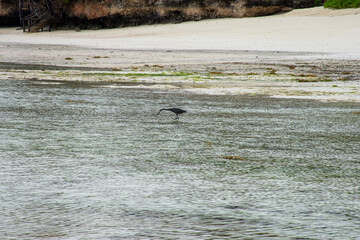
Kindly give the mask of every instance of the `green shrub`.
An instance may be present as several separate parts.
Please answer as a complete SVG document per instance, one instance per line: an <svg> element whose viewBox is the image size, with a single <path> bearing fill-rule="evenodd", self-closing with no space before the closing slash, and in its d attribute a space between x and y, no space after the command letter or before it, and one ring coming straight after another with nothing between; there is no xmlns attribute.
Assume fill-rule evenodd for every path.
<svg viewBox="0 0 360 240"><path fill-rule="evenodd" d="M329 8L339 8L337 9L346 8L356 8L360 7L360 0L328 0L324 3L324 7Z"/></svg>

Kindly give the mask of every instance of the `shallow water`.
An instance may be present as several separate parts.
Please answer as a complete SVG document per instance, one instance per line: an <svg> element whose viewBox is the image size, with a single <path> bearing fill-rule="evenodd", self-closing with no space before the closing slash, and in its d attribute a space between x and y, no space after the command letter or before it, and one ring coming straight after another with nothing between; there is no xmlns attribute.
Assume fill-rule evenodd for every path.
<svg viewBox="0 0 360 240"><path fill-rule="evenodd" d="M37 81L0 81L0 180L0 239L260 239L357 239L360 233L360 124L359 105L352 103L322 103L314 101L277 99L258 96L210 96L170 91L123 88L118 84L96 83L60 82L56 85ZM164 107L181 107L189 112L175 122L173 113L165 112L156 117L157 110Z"/></svg>

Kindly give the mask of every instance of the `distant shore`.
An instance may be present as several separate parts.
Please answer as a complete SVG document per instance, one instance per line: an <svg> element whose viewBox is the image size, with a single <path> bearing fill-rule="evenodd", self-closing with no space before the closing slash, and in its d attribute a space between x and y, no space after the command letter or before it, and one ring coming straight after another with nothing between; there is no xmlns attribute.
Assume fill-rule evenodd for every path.
<svg viewBox="0 0 360 240"><path fill-rule="evenodd" d="M360 9L331 10L318 7L307 9L300 9L284 14L266 17L231 19L219 19L177 24L154 25L90 31L62 31L31 33L24 33L14 28L0 28L0 79L26 79L48 81L81 80L79 81L112 81L129 88L128 82L132 82L131 87L147 87L173 89L179 91L191 91L207 94L260 94L279 97L292 97L317 99L325 101L360 101Z"/></svg>

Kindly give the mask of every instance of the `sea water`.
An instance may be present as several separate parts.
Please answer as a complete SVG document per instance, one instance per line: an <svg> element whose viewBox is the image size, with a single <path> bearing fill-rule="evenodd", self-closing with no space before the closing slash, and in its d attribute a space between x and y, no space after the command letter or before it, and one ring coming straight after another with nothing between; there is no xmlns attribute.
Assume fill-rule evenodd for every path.
<svg viewBox="0 0 360 240"><path fill-rule="evenodd" d="M359 104L346 102L326 103L309 100L279 99L262 96L240 96L198 95L182 91L143 89L118 83L59 82L1 80L0 88L0 239L268 239L358 239L360 235L360 110ZM175 114L164 111L157 115L160 108L179 107L188 111L175 121Z"/></svg>

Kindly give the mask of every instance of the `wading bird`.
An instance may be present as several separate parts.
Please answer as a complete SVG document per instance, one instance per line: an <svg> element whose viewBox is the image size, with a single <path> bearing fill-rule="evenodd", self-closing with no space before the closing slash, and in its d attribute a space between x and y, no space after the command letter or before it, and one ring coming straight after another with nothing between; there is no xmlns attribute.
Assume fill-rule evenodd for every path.
<svg viewBox="0 0 360 240"><path fill-rule="evenodd" d="M159 115L161 111L170 111L176 114L176 118L173 120L179 120L179 116L177 115L182 114L188 112L179 108L169 108L167 109L163 108L162 110L161 108L157 115Z"/></svg>

